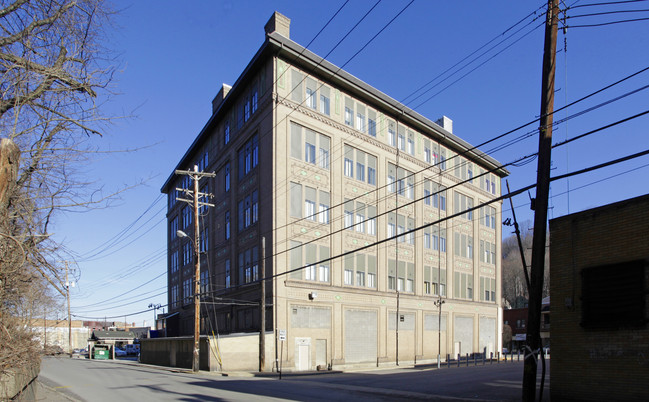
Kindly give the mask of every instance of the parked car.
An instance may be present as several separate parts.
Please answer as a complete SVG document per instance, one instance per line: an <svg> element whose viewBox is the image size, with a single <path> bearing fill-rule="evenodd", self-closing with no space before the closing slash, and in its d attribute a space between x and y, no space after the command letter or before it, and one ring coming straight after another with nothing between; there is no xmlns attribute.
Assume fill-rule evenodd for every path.
<svg viewBox="0 0 649 402"><path fill-rule="evenodd" d="M136 355L138 354L140 349L140 345L138 344L128 344L124 346L124 348L128 355Z"/></svg>
<svg viewBox="0 0 649 402"><path fill-rule="evenodd" d="M46 355L51 356L62 354L64 353L64 351L60 346L56 345L48 345L43 349L43 353Z"/></svg>
<svg viewBox="0 0 649 402"><path fill-rule="evenodd" d="M127 352L125 350L118 348L120 347L116 347L114 348L115 356L118 357L122 357L127 356Z"/></svg>
<svg viewBox="0 0 649 402"><path fill-rule="evenodd" d="M74 349L72 356L74 358L88 358L88 350L84 348L85 349Z"/></svg>

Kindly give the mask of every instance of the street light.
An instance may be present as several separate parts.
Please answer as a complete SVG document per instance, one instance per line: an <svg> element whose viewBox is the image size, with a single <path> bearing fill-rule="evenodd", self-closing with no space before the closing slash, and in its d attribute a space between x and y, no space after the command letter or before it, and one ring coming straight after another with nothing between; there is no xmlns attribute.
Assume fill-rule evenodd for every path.
<svg viewBox="0 0 649 402"><path fill-rule="evenodd" d="M198 217L195 215L195 239L191 239L191 237L181 230L177 230L176 234L180 238L188 238L193 241L191 242L194 254L195 267L194 280L194 339L193 362L193 366L192 368L194 372L198 372L200 365L199 355L200 351L200 303L200 265L199 244L192 244L199 241L198 232Z"/></svg>
<svg viewBox="0 0 649 402"><path fill-rule="evenodd" d="M440 292L439 299L434 302L434 304L438 309L438 357L437 361L438 369L440 368L441 364L441 360L440 356L441 352L441 314L442 306L445 302L442 298L441 294L441 290Z"/></svg>

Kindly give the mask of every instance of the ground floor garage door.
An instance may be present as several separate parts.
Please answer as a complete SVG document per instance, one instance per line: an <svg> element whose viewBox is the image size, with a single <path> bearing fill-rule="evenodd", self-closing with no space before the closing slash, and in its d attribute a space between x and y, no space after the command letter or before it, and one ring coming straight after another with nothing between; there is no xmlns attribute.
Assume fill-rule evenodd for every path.
<svg viewBox="0 0 649 402"><path fill-rule="evenodd" d="M345 310L344 323L345 327L344 334L344 357L346 363L376 362L377 358L377 312L364 310Z"/></svg>

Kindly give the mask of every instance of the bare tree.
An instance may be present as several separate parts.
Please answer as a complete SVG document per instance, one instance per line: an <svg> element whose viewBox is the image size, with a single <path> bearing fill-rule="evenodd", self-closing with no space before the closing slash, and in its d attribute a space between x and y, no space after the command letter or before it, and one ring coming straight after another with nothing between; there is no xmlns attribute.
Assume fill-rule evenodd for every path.
<svg viewBox="0 0 649 402"><path fill-rule="evenodd" d="M502 296L505 302L506 307L517 308L524 307L529 297L525 276L523 269L523 265L515 233L511 235L503 240L502 245ZM529 265L531 261L533 232L530 220L520 224L521 239L529 271ZM543 298L549 295L550 278L549 273L549 256L546 252L544 279Z"/></svg>
<svg viewBox="0 0 649 402"><path fill-rule="evenodd" d="M113 194L104 194L100 186L85 182L82 168L96 150L92 144L93 138L100 137L114 117L102 115L102 107L112 94L110 88L116 66L108 51L103 48L105 29L110 20L111 10L102 0L0 0L0 134L3 138L3 153L0 165L0 301L0 350L8 353L0 353L0 375L8 368L20 368L38 362L33 334L23 328L39 307L33 296L48 286L61 295L65 294L63 273L59 262L67 257L62 247L50 237L50 227L56 212L104 206ZM15 154L19 149L19 165Z"/></svg>

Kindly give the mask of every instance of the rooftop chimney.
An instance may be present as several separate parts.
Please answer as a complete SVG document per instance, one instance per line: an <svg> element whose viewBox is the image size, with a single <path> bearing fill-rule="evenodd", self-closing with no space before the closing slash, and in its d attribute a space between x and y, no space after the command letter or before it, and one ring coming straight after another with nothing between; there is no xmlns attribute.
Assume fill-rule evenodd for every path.
<svg viewBox="0 0 649 402"><path fill-rule="evenodd" d="M446 116L442 116L442 117L438 119L435 123L440 126L447 131L452 134L453 132L453 122L451 119Z"/></svg>
<svg viewBox="0 0 649 402"><path fill-rule="evenodd" d="M212 110L213 114L216 112L229 92L232 87L226 84L223 84L222 87L212 102Z"/></svg>
<svg viewBox="0 0 649 402"><path fill-rule="evenodd" d="M266 34L276 32L282 35L287 38L290 38L290 19L276 11L275 11L271 17L268 21L265 26L265 30Z"/></svg>

